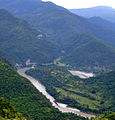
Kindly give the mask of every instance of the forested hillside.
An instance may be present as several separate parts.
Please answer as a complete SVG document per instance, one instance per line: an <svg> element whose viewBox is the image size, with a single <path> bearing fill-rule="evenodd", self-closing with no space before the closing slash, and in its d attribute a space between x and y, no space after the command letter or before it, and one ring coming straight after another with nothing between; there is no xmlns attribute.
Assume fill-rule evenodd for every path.
<svg viewBox="0 0 115 120"><path fill-rule="evenodd" d="M67 42L71 43L71 40L75 37L77 33L91 33L97 37L98 37L111 43L115 45L115 41L114 40L115 36L115 32L112 31L92 24L86 19L77 15L73 14L66 9L62 7L56 5L50 2L45 2L34 0L22 0L24 1L14 0L10 1L6 0L0 0L0 7L3 8L7 9L9 11L13 14L26 20L33 25L38 29L40 29L47 33L52 39L54 41L63 46L65 43L65 42L69 43ZM26 3L26 7L25 5Z"/></svg>
<svg viewBox="0 0 115 120"><path fill-rule="evenodd" d="M12 68L6 63L2 60L0 60L0 96L5 98L12 102L12 105L21 113L28 119L37 120L57 120L86 120L85 118L79 117L78 116L66 113L65 114L60 112L51 105L51 104L34 86L26 79L17 74L16 70L15 70Z"/></svg>
<svg viewBox="0 0 115 120"><path fill-rule="evenodd" d="M105 73L108 67L108 71L112 66L115 66L115 48L110 45L103 42L99 39L98 39L91 35L86 34L82 34L77 38L78 40L79 41L74 41L71 46L67 53L61 60L61 62L68 64L72 66L72 68L78 69L83 71L104 72L105 70Z"/></svg>
<svg viewBox="0 0 115 120"><path fill-rule="evenodd" d="M29 41L25 46L25 42L22 43L24 43L21 47L19 46L15 46L21 50L16 50L12 46L13 51L16 51L18 55L21 59L25 61L25 59L29 58L36 62L40 63L47 62L51 62L53 58L57 57L58 55L63 56L62 62L64 62L75 67L79 69L86 70L90 67L90 71L95 71L94 69L98 67L100 71L103 71L103 68L108 70L109 70L111 66L114 66L115 62L115 51L113 47L112 49L112 45L115 45L115 31L99 25L93 24L86 19L77 15L73 14L66 9L62 7L56 5L50 2L45 2L33 0L22 0L24 1L14 0L8 2L8 0L0 0L0 7L9 10L13 15L17 16L26 20L37 29L42 31L43 32L41 33L46 35L45 39L44 37L39 40L33 39L33 36L31 39L32 43ZM22 51L22 46L24 47L24 51ZM6 47L8 45L2 44ZM30 34L26 36L30 36ZM29 45L27 48L28 43ZM50 40L51 44L49 42ZM24 53L24 55L21 54ZM17 45L17 40L16 43Z"/></svg>
<svg viewBox="0 0 115 120"><path fill-rule="evenodd" d="M24 64L27 59L31 59L34 62L39 62L37 63L46 62L50 62L58 55L59 51L56 46L52 43L48 41L48 38L46 38L45 34L41 33L41 32L36 30L30 25L25 21L17 18L12 15L8 12L6 10L0 9L0 49L1 55L7 59L9 61L14 64L16 63L20 63Z"/></svg>
<svg viewBox="0 0 115 120"><path fill-rule="evenodd" d="M41 0L0 0L0 120L89 120L88 118L84 118L76 115L77 113L81 113L79 115L90 117L97 115L100 115L90 120L115 120L115 50L115 24L114 22L115 10L109 7L97 7L88 9L78 10L80 14L92 17L88 19L72 13L68 10L51 2L44 2ZM79 70L84 71L91 72L95 74L95 76L90 78L84 79L72 75L68 70ZM38 87L36 83L34 83L37 87L33 86L31 82L30 82L33 76L33 80L39 84L34 78L38 79L43 85L43 89L48 90L42 93L35 89ZM31 67L32 69L26 72L19 75L16 70L22 68L26 70ZM46 94L44 94L48 92L50 94L49 97L54 97L53 102L49 100ZM93 17L94 12L95 14L102 17ZM68 111L73 113L63 113L59 111L69 112ZM24 73L26 78L22 77ZM53 107L55 103L57 107ZM84 13L87 11L87 14ZM114 21L110 22L109 20ZM27 76L26 74L31 75ZM109 19L105 19L109 17Z"/></svg>
<svg viewBox="0 0 115 120"><path fill-rule="evenodd" d="M26 120L26 118L22 116L22 114L16 111L14 107L12 107L11 103L5 99L0 97L0 120Z"/></svg>

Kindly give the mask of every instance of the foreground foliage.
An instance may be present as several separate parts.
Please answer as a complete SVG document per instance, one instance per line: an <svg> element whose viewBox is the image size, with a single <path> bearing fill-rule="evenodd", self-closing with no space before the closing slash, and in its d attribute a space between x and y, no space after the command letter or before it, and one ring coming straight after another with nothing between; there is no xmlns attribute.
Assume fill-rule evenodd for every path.
<svg viewBox="0 0 115 120"><path fill-rule="evenodd" d="M92 119L93 120L115 120L115 112L107 112L97 117Z"/></svg>
<svg viewBox="0 0 115 120"><path fill-rule="evenodd" d="M0 120L26 120L26 118L22 116L22 114L16 111L12 106L10 102L5 99L0 97Z"/></svg>

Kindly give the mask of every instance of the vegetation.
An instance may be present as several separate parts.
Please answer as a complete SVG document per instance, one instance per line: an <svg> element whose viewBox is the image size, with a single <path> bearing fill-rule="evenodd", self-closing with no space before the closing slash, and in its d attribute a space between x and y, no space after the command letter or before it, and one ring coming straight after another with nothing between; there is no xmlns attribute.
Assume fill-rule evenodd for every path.
<svg viewBox="0 0 115 120"><path fill-rule="evenodd" d="M53 96L54 96L57 101L67 104L73 107L75 107L84 111L97 113L101 113L104 111L114 111L115 109L115 93L115 71L105 74L99 75L101 76L94 77L87 79L80 79L79 77L71 75L66 69L58 67L51 67L47 66L49 67L43 67L35 69L32 69L26 73L40 80L46 87L49 93Z"/></svg>
<svg viewBox="0 0 115 120"><path fill-rule="evenodd" d="M33 25L38 29L40 28L48 34L49 34L53 41L55 41L59 44L63 46L65 43L65 41L70 43L74 40L73 38L77 37L77 33L91 33L97 37L107 41L115 45L114 36L115 38L115 32L95 25L88 22L88 20L77 15L70 13L68 10L54 4L50 2L45 2L33 0L22 0L24 1L14 0L9 2L9 0L3 0L5 1L0 0L0 7L6 9L15 15L20 17L26 20ZM24 6L26 3L26 7Z"/></svg>
<svg viewBox="0 0 115 120"><path fill-rule="evenodd" d="M65 68L68 64L69 67L74 67L83 70L98 72L104 72L111 69L114 69L115 65L115 48L111 45L115 45L115 31L111 30L106 27L93 24L86 19L71 13L67 10L50 2L43 2L40 0L22 0L24 1L16 0L0 0L0 7L4 8L8 10L15 15L28 21L30 24L25 21L15 17L5 10L0 8L0 55L7 59L10 63L14 65L17 63L24 65L28 59L39 64L44 63L50 63L54 60L54 63L58 63L59 67L53 66L40 67L37 69L28 71L27 73L34 77L38 79L46 86L49 93L56 98L57 101L64 103L82 110L86 112L90 112L101 113L105 111L115 111L115 79L115 71L95 77L87 79L81 79L70 74ZM2 59L0 57L0 119L5 120L9 119L14 120L32 119L33 120L86 120L86 118L80 117L73 114L67 113L61 113L58 109L54 108L48 100L26 79L17 74L16 70L13 68ZM100 119L109 120L114 119L114 113L105 113L105 114L93 119L96 120L102 120ZM4 99L8 99L12 104L12 105L6 100ZM55 58L59 57L59 59L55 59ZM63 66L64 68L60 67ZM16 108L17 110L13 109Z"/></svg>
<svg viewBox="0 0 115 120"><path fill-rule="evenodd" d="M11 103L3 98L0 97L0 120L26 120L26 118L22 116L22 114L18 112L13 108L15 107L12 107Z"/></svg>
<svg viewBox="0 0 115 120"><path fill-rule="evenodd" d="M0 48L1 54L3 57L9 61L14 64L17 63L22 63L24 64L26 60L30 59L34 62L40 63L43 62L50 62L59 54L59 50L57 50L57 48L53 43L49 42L45 35L41 32L36 30L30 25L25 21L22 20L15 17L5 10L1 9L0 10ZM48 47L45 47L46 46Z"/></svg>
<svg viewBox="0 0 115 120"><path fill-rule="evenodd" d="M94 40L94 36L93 36L86 34L81 34L78 39L80 39L76 42L75 40L75 44L73 41L71 48L67 53L68 54L64 56L61 61L64 63L71 65L74 68L79 69L84 71L99 72L106 72L111 66L115 65L115 48L108 45L100 40L96 38Z"/></svg>
<svg viewBox="0 0 115 120"><path fill-rule="evenodd" d="M115 118L115 112L107 112L97 117L92 119L93 120L114 120Z"/></svg>
<svg viewBox="0 0 115 120"><path fill-rule="evenodd" d="M45 97L26 79L17 74L17 72L2 60L0 60L0 96L5 98L12 102L12 105L21 113L28 119L37 120L73 120L86 120L85 118L79 117L75 115L66 113L62 113L58 111L58 110L53 107L52 106L50 102Z"/></svg>
<svg viewBox="0 0 115 120"><path fill-rule="evenodd" d="M90 69L90 71L95 71L94 68L99 71L104 71L109 70L109 68L115 64L115 49L111 47L108 43L115 45L115 31L109 29L102 26L97 25L93 24L86 19L71 13L68 10L54 4L50 2L45 2L34 0L22 0L24 1L15 0L9 1L11 0L0 0L0 4L1 8L4 8L8 10L13 14L28 21L30 24L34 25L35 28L39 30L39 29L42 30L46 37L41 40L37 40L35 35L32 34L33 29L28 32L22 32L24 33L19 36L26 36L26 38L30 38L28 43L26 42L25 41L25 37L19 41L16 41L14 46L13 44L7 51L11 53L16 50L16 53L12 53L18 55L21 59L25 61L29 58L36 62L40 63L43 62L51 62L54 57L55 59L55 56L63 56L63 58L62 62L65 62L73 67L78 67L76 68L87 70L85 69ZM8 41L6 44L3 44L3 46L9 46L9 45ZM17 33L14 29L13 32ZM33 38L34 37L29 37L30 35L35 37ZM53 44L49 44L49 40L51 43ZM61 52L62 50L62 54L60 54ZM22 44L19 46L17 45ZM23 29L20 30L23 31ZM17 39L17 37L14 38ZM19 29L18 32L19 34ZM19 48L18 50L16 49Z"/></svg>

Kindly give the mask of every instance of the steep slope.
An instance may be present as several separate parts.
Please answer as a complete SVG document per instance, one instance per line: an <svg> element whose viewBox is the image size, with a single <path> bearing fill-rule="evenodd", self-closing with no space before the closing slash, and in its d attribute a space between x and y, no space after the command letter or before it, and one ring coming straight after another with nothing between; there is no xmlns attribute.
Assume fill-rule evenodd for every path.
<svg viewBox="0 0 115 120"><path fill-rule="evenodd" d="M114 19L115 21L115 9L111 8L113 7L105 6L99 6L95 7L88 8L78 9L70 9L71 12L78 15L89 18L92 17L96 16L101 17L104 19L109 20L107 21L115 22Z"/></svg>
<svg viewBox="0 0 115 120"><path fill-rule="evenodd" d="M51 61L55 58L57 54L55 53L59 53L56 46L53 43L49 42L45 35L46 34L41 33L41 32L36 30L30 25L25 21L21 20L17 18L16 18L12 15L6 11L2 9L0 11L0 48L2 55L6 58L11 62L14 64L17 63L26 63L24 62L28 59L30 59L34 62L40 63L43 62L47 62Z"/></svg>
<svg viewBox="0 0 115 120"><path fill-rule="evenodd" d="M94 65L98 65L103 67L108 67L113 65L115 60L114 59L114 49L110 47L112 46L106 44L112 43L110 44L115 45L115 31L109 29L101 26L93 24L86 19L82 17L73 14L68 11L68 10L54 4L50 2L40 2L29 0L30 1L24 0L23 1L17 0L13 0L9 2L5 0L4 1L0 0L0 7L3 7L7 9L15 15L22 18L26 20L33 25L38 29L40 28L46 35L46 36L51 43L54 44L58 45L58 50L60 50L56 53L57 49L55 50L54 51L55 45L48 45L44 42L40 41L46 45L43 46L49 46L48 49L39 46L39 47L35 44L34 51L38 51L37 49L40 47L39 52L40 50L44 50L42 53L46 53L45 58L41 57L43 55L41 54L37 58L35 57L39 54L36 52L33 53L30 51L26 53L29 57L30 54L35 54L31 57L30 55L30 59L34 60L34 59L40 63L42 61L47 60L48 62L52 60L47 58L50 54L50 58L54 58L54 57L59 55L57 54L61 51L66 54L62 54L59 56L65 56L63 60L64 62L75 65L75 67L79 67L83 67L86 62L87 66L86 67L89 65L95 67ZM84 64L79 63L81 64L78 66L79 61L81 59L86 60ZM95 49L93 49L93 46L95 46L95 43L98 44ZM81 58L79 59L77 55L79 55L80 53ZM108 42L109 43L103 43L104 40ZM104 56L105 59L104 62L102 61ZM98 38L100 38L103 40L98 40ZM112 54L112 60L110 55L110 54ZM70 57L74 59L71 61ZM100 49L102 45L103 49ZM88 51L89 47L91 51ZM91 52L92 49L94 53ZM86 50L84 53L83 50ZM22 55L21 53L21 57L23 57ZM25 6L26 3L26 8ZM40 59L43 58L42 60Z"/></svg>
<svg viewBox="0 0 115 120"><path fill-rule="evenodd" d="M26 116L27 119L36 120L72 120L86 120L85 118L79 117L75 115L69 114L63 114L53 107L52 106L51 104L38 90L26 79L17 74L17 72L6 63L2 60L0 58L0 96L5 98L11 101L14 107L25 116Z"/></svg>
<svg viewBox="0 0 115 120"><path fill-rule="evenodd" d="M90 20L89 21L92 23L97 24L101 26L105 27L109 29L111 29L115 31L115 23L113 22L111 22L107 20L100 17L92 17L88 19Z"/></svg>
<svg viewBox="0 0 115 120"><path fill-rule="evenodd" d="M35 69L32 69L26 73L40 80L46 87L49 92L55 97L57 101L62 102L69 105L73 107L73 106L80 109L85 111L97 113L101 113L104 111L115 111L115 103L114 98L115 100L115 93L114 95L115 89L115 71L98 76L87 79L82 79L76 76L74 76L65 69L64 69L60 67L50 67L48 66L44 67L39 67Z"/></svg>
<svg viewBox="0 0 115 120"><path fill-rule="evenodd" d="M115 48L111 47L108 43L108 45L100 40L101 39L98 39L93 36L86 34L87 35L82 34L78 37L80 38L76 38L81 42L74 41L67 53L62 59L61 61L64 63L68 64L77 69L82 70L91 71L95 72L100 71L100 72L105 70L106 72L106 69L104 68L110 67L115 65Z"/></svg>
<svg viewBox="0 0 115 120"><path fill-rule="evenodd" d="M8 101L5 99L0 97L0 120L26 120L26 118L22 116L22 114L16 111L9 101Z"/></svg>
<svg viewBox="0 0 115 120"><path fill-rule="evenodd" d="M111 31L99 26L94 25L89 22L86 19L79 16L73 14L68 11L68 10L58 6L50 2L41 2L34 0L25 0L21 1L17 0L13 0L8 2L8 0L0 0L0 7L8 10L19 17L20 17L26 20L37 28L41 28L44 31L51 37L53 41L55 41L63 47L68 44L71 43L72 38L77 36L76 35L76 34L82 32L89 32L100 38L105 40L115 45L115 39L114 41L115 36L115 32ZM26 3L26 7L25 5Z"/></svg>

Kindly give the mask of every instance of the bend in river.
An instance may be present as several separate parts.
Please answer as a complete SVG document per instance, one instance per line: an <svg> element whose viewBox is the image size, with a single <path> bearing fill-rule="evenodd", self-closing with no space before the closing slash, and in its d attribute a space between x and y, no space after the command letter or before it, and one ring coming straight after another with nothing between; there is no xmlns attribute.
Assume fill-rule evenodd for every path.
<svg viewBox="0 0 115 120"><path fill-rule="evenodd" d="M95 75L92 73L83 72L81 71L69 70L69 71L72 75L77 76L83 79L90 78L90 77L94 77Z"/></svg>
<svg viewBox="0 0 115 120"><path fill-rule="evenodd" d="M26 68L22 68L17 70L18 73L22 76L28 79L41 93L46 96L47 99L50 100L51 104L52 102L52 106L53 106L59 110L59 111L63 112L67 112L76 114L87 118L88 116L88 118L95 117L95 115L93 115L82 112L79 110L75 108L68 107L66 104L58 103L57 103L53 97L47 92L45 86L41 84L38 80L26 74L26 70L27 71L31 69L30 67Z"/></svg>

